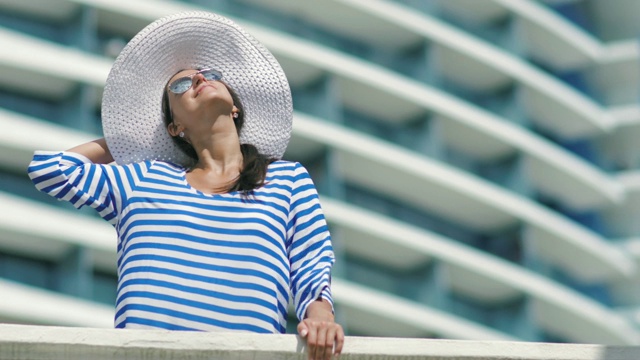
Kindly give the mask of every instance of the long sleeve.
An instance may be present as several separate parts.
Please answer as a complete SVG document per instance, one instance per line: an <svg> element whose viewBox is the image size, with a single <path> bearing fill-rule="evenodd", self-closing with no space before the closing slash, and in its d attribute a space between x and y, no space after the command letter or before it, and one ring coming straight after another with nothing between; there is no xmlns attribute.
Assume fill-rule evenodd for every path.
<svg viewBox="0 0 640 360"><path fill-rule="evenodd" d="M306 169L298 163L296 166L292 192L288 231L288 251L291 268L291 288L297 317L301 320L305 317L307 307L313 301L319 298L323 298L333 304L330 285L331 279L331 268L334 262L334 257L329 230L321 207L316 189Z"/></svg>
<svg viewBox="0 0 640 360"><path fill-rule="evenodd" d="M127 176L122 182L122 175L115 166L94 164L86 157L76 153L66 152L36 151L28 169L28 174L38 190L48 194L60 200L71 202L77 208L88 206L95 209L102 218L115 225L117 220L117 215L122 206L123 187L128 183Z"/></svg>

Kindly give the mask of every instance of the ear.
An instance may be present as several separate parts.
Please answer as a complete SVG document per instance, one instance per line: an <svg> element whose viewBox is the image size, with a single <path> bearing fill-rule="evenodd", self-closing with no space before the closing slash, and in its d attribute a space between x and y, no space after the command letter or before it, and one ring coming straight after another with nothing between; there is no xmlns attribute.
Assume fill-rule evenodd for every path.
<svg viewBox="0 0 640 360"><path fill-rule="evenodd" d="M239 113L239 109L234 105L232 109L232 110L231 114L233 119L235 120L236 119L238 115L237 114Z"/></svg>
<svg viewBox="0 0 640 360"><path fill-rule="evenodd" d="M178 136L179 132L183 130L181 126L175 124L175 122L171 122L173 123L168 124L167 129L168 133L173 137Z"/></svg>

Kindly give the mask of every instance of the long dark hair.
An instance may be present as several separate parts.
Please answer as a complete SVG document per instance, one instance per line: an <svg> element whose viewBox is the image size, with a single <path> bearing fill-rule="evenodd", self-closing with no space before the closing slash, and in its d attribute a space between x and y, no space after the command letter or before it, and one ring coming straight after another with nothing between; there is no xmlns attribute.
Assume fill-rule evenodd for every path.
<svg viewBox="0 0 640 360"><path fill-rule="evenodd" d="M268 165L276 160L261 154L255 146L251 144L241 144L241 152L243 156L243 166L237 179L224 190L227 192L240 191L246 194L252 193L254 189L258 188L264 185ZM244 124L244 118L245 112L241 100L235 91L225 82L221 81L228 90L232 98L234 104L238 110L238 117L234 121L238 135L239 135ZM199 159L195 149L184 139L178 136L171 137L178 147L196 163ZM173 121L173 115L170 109L169 103L168 92L166 86L163 90L162 107L165 128L169 126Z"/></svg>

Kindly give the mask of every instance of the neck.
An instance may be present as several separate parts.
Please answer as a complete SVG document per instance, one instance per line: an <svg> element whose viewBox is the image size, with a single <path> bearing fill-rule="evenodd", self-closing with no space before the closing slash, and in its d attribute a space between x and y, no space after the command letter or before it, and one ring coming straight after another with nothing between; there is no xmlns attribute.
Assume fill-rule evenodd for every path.
<svg viewBox="0 0 640 360"><path fill-rule="evenodd" d="M234 125L222 131L216 131L198 136L191 136L191 142L198 156L198 161L194 168L204 170L208 172L211 171L220 174L231 172L239 172L243 164L243 157L240 146L239 138Z"/></svg>

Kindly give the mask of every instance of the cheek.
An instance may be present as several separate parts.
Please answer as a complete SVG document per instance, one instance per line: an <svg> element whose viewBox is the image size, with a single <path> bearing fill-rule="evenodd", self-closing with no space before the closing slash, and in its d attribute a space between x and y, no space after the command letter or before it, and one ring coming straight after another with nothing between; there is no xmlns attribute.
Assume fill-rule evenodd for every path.
<svg viewBox="0 0 640 360"><path fill-rule="evenodd" d="M177 116L184 115L184 114L189 112L193 106L193 104L189 103L188 99L185 97L180 96L182 97L174 98L171 102L171 108L173 111L174 117Z"/></svg>

